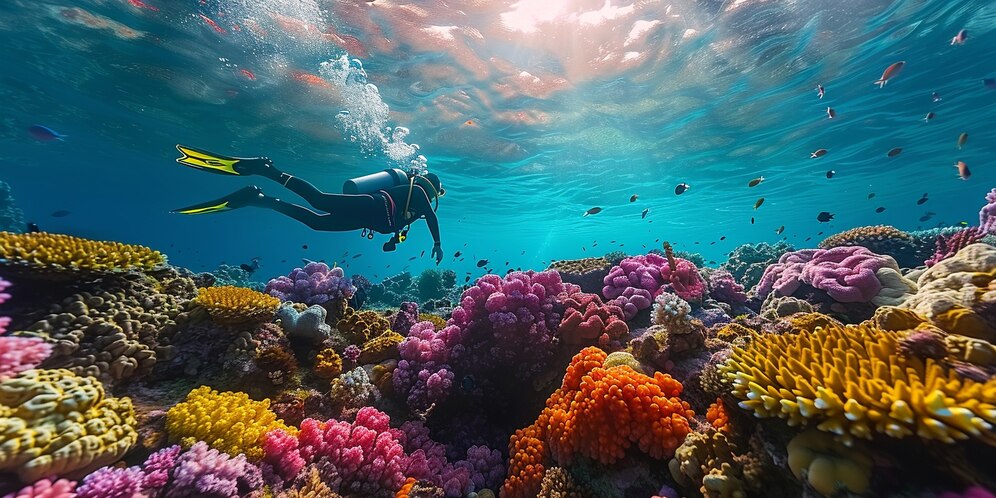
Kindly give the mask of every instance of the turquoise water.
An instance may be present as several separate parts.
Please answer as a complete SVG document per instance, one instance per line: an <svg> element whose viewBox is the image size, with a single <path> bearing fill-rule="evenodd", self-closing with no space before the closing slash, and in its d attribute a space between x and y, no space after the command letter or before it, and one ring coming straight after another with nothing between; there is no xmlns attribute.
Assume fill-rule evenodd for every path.
<svg viewBox="0 0 996 498"><path fill-rule="evenodd" d="M814 0L762 2L752 0L649 2L590 1L326 2L270 0L229 2L103 0L41 3L16 0L0 3L0 46L4 47L0 92L5 111L0 125L0 179L9 183L28 220L48 231L145 244L162 250L177 264L202 271L259 256L266 276L284 274L304 258L347 264L349 271L377 278L430 266L431 238L421 222L395 253L381 253L382 237L370 242L353 233L316 233L278 214L253 208L199 218L168 214L168 210L221 196L251 182L279 197L294 199L271 181L207 175L175 164L177 142L240 156L268 155L281 168L335 192L346 179L410 161L410 156L390 158L379 138L401 125L448 190L439 207L445 267L478 274L478 258L500 274L508 267L541 268L551 260L600 255L614 248L640 254L666 240L718 262L738 244L786 239L797 247L814 247L824 235L856 226L885 223L909 230L973 221L985 193L996 184L995 89L985 88L982 78L996 78L996 6L993 2ZM354 86L330 80L322 62L359 59L379 98L361 98ZM40 142L26 132L35 123L68 135L66 141ZM889 64L902 60L907 65L884 89L872 84ZM952 165L961 159L974 175L960 182ZM964 46L949 43L962 28L970 34ZM836 214L832 223L817 223L821 210ZM684 181L692 188L677 197L673 188ZM955 146L961 132L970 134L962 151ZM748 189L748 180L764 175L762 185ZM808 156L822 147L830 152L817 160ZM826 86L825 99L817 99L816 84ZM904 150L895 158L885 156L895 146ZM347 109L350 129L337 116ZM582 217L594 205L603 212ZM915 204L925 191L930 201Z"/></svg>

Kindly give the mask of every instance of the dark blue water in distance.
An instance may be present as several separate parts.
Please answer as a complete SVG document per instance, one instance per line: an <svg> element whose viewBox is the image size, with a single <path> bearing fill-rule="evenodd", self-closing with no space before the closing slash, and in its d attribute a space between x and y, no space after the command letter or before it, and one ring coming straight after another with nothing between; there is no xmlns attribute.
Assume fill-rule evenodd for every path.
<svg viewBox="0 0 996 498"><path fill-rule="evenodd" d="M266 276L284 274L304 258L338 263L375 280L408 269L415 273L430 265L431 238L421 222L393 254L380 252L383 237L371 242L354 233L317 233L279 214L254 208L201 217L168 214L171 209L215 198L253 182L277 197L295 199L270 180L205 174L176 164L177 142L240 156L268 155L281 168L335 192L346 179L404 163L383 146L387 127L403 126L449 192L439 204L445 267L478 275L477 259L489 259L496 273L517 267L541 269L550 261L603 254L614 249L643 254L664 240L718 262L738 244L786 239L797 247L813 247L827 234L862 225L891 224L906 230L972 222L986 192L996 184L996 90L984 87L983 78L996 78L996 3L984 0L864 0L608 2L554 0L403 3L265 0L232 2L98 0L41 2L10 0L0 3L0 102L0 179L9 183L28 220L49 231L149 245L166 253L172 262L199 271L259 256ZM322 62L358 59L377 94L338 80ZM38 141L26 131L37 123L69 136L63 141ZM905 60L903 71L882 89L873 83L888 65ZM952 164L966 161L974 176L962 182ZM963 46L949 43L961 28L970 34ZM821 210L836 215L830 224L815 220ZM970 134L963 150L955 146L961 132ZM679 182L692 187L679 197L673 191ZM746 183L759 175L766 181L753 189ZM828 155L812 160L809 153L823 148ZM816 84L825 85L826 97L817 99ZM885 153L898 146L903 153L891 159ZM595 205L603 212L583 217ZM929 202L915 203L927 191Z"/></svg>

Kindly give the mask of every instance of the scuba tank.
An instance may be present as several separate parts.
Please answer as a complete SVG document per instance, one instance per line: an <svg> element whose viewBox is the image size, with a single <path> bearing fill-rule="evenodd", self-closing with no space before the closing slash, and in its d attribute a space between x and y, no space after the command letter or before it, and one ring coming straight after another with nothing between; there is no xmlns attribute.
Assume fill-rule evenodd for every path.
<svg viewBox="0 0 996 498"><path fill-rule="evenodd" d="M396 186L404 185L409 183L409 176L402 169L392 168L375 173L347 180L343 183L342 193L356 195L354 194L372 193L381 190L386 190Z"/></svg>

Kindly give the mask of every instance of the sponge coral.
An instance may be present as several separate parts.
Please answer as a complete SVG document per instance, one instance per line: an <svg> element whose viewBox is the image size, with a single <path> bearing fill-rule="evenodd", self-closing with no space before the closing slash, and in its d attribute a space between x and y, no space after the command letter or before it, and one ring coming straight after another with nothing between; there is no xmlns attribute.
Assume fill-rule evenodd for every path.
<svg viewBox="0 0 996 498"><path fill-rule="evenodd" d="M147 247L107 241L97 241L66 235L41 232L18 234L7 232L0 232L0 266L22 267L34 270L59 272L76 271L95 272L99 273L134 270L150 270L164 265L167 259L162 254Z"/></svg>
<svg viewBox="0 0 996 498"><path fill-rule="evenodd" d="M258 323L268 321L273 318L275 312L280 304L280 299L248 288L229 286L200 288L196 297L193 301L207 310L214 322L220 324L235 324Z"/></svg>
<svg viewBox="0 0 996 498"><path fill-rule="evenodd" d="M949 443L973 437L996 445L996 377L984 383L961 379L954 371L930 359L909 358L898 353L900 340L906 335L902 332L882 330L869 321L861 324L844 326L829 321L811 331L769 336L751 341L745 349L735 348L730 358L720 369L732 382L734 395L742 400L739 405L760 417L778 417L787 419L790 426L815 424L818 429L833 433L847 445L855 438L870 439L878 433L897 438L913 435Z"/></svg>
<svg viewBox="0 0 996 498"><path fill-rule="evenodd" d="M694 414L687 403L677 398L683 387L668 375L657 372L652 378L637 372L628 366L602 367L608 355L598 348L589 347L574 356L559 389L548 398L546 406L533 425L516 431L509 443L511 458L508 477L502 489L502 497L534 497L539 490L545 467L551 460L558 465L570 465L578 455L590 458L607 465L622 459L627 449L634 445L653 458L663 458L672 454L690 431L688 421Z"/></svg>
<svg viewBox="0 0 996 498"><path fill-rule="evenodd" d="M845 490L851 493L862 494L867 490L871 476L872 460L865 451L855 448L849 448L836 441L832 435L815 431L806 431L795 436L787 446L789 467L796 478L807 480L815 490L825 496L834 496L838 491Z"/></svg>
<svg viewBox="0 0 996 498"><path fill-rule="evenodd" d="M250 460L258 460L263 454L261 439L267 432L278 429L292 431L269 408L270 400L256 401L250 400L247 394L240 392L219 392L202 385L189 393L185 400L169 409L166 416L166 429L172 440L178 440L188 448L198 441L205 441L212 447L231 455L245 454Z"/></svg>
<svg viewBox="0 0 996 498"><path fill-rule="evenodd" d="M78 477L97 468L117 461L136 443L138 436L134 428L137 424L130 398L107 398L100 382L90 377L79 377L66 369L51 370L28 370L14 377L0 381L0 470L16 473L22 481L33 482L44 477L57 476Z"/></svg>

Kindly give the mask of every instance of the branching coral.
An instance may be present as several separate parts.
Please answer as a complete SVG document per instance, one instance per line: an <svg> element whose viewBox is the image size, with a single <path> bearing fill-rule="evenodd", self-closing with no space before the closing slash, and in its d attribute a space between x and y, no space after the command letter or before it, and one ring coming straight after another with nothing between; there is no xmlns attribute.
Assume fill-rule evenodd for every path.
<svg viewBox="0 0 996 498"><path fill-rule="evenodd" d="M730 424L730 418L725 405L721 398L717 398L709 407L706 414L706 418L712 427L716 430L725 434L730 434L732 431L732 427Z"/></svg>
<svg viewBox="0 0 996 498"><path fill-rule="evenodd" d="M332 348L324 348L316 355L315 364L313 370L314 374L320 378L329 379L337 377L342 373L343 367L343 361L339 354Z"/></svg>
<svg viewBox="0 0 996 498"><path fill-rule="evenodd" d="M573 357L560 388L551 395L546 406L533 425L516 431L509 443L511 458L508 477L502 489L502 495L514 498L534 496L539 490L545 466L552 462L559 465L568 465L578 456L587 457L610 465L622 458L628 448L634 445L653 458L662 458L670 455L681 443L689 432L688 420L693 414L687 403L677 398L683 386L669 376L658 372L652 378L637 372L628 366L602 367L607 355L598 348L588 347Z"/></svg>
<svg viewBox="0 0 996 498"><path fill-rule="evenodd" d="M401 357L397 367L393 372L392 381L395 392L405 397L408 407L417 411L426 411L432 404L443 402L449 395L455 376L450 365L451 357L455 348L462 348L463 334L457 326L450 326L437 331L430 322L420 322L412 326L408 336L397 347Z"/></svg>
<svg viewBox="0 0 996 498"><path fill-rule="evenodd" d="M147 247L114 242L90 240L67 235L39 232L20 234L8 232L0 232L0 267L28 268L34 271L51 272L86 272L101 273L134 270L150 270L163 266L167 260L162 254Z"/></svg>
<svg viewBox="0 0 996 498"><path fill-rule="evenodd" d="M258 323L268 321L273 318L275 312L280 304L280 299L243 287L223 286L217 287L199 288L197 297L192 301L207 310L215 323L233 325L237 324Z"/></svg>
<svg viewBox="0 0 996 498"><path fill-rule="evenodd" d="M552 467L546 470L542 479L539 492L537 498L585 498L590 496L587 490L576 482L567 470L561 467Z"/></svg>
<svg viewBox="0 0 996 498"><path fill-rule="evenodd" d="M205 441L212 447L231 455L245 454L252 461L258 460L263 454L261 439L267 432L278 429L289 430L269 408L269 400L259 401L250 400L245 393L215 391L205 385L191 391L183 402L177 404L168 410L166 420L166 428L172 440L179 441L186 447L190 447L197 441Z"/></svg>
<svg viewBox="0 0 996 498"><path fill-rule="evenodd" d="M57 476L76 477L118 460L136 443L138 437L134 428L137 424L130 398L106 398L102 383L90 377L79 377L66 369L52 370L29 370L0 382L0 470L14 472L25 482L33 482L44 477Z"/></svg>
<svg viewBox="0 0 996 498"><path fill-rule="evenodd" d="M698 274L696 267L689 261L671 256L670 251L667 257L655 253L627 258L611 269L604 279L603 295L611 300L626 296L626 291L631 288L647 291L652 298L659 294L665 286L684 299L696 301L701 300L706 290L705 283ZM638 303L637 309L642 309Z"/></svg>
<svg viewBox="0 0 996 498"><path fill-rule="evenodd" d="M986 195L986 203L979 212L979 226L970 227L950 234L942 234L937 236L934 254L924 262L929 267L953 256L968 246L982 241L987 235L996 234L996 187Z"/></svg>
<svg viewBox="0 0 996 498"><path fill-rule="evenodd" d="M51 354L52 346L40 338L5 336L0 336L0 380L13 376L21 372L34 368Z"/></svg>
<svg viewBox="0 0 996 498"><path fill-rule="evenodd" d="M360 366L332 380L329 396L339 409L338 418L345 420L350 419L363 407L372 405L379 401L381 396L379 391L370 381L366 371Z"/></svg>
<svg viewBox="0 0 996 498"><path fill-rule="evenodd" d="M295 268L288 276L281 276L271 280L266 285L265 292L283 301L290 301L313 305L322 304L337 299L348 299L356 292L356 288L349 279L345 278L342 267L329 268L327 264L319 262L310 262L303 268Z"/></svg>
<svg viewBox="0 0 996 498"><path fill-rule="evenodd" d="M857 325L842 326L834 323L799 333L765 336L763 340L753 340L744 349L736 348L721 370L732 382L734 395L742 400L739 405L758 416L786 418L791 426L814 424L818 429L833 433L847 444L855 438L872 439L877 433L899 438L913 435L948 442L974 437L996 445L993 425L996 421L996 378L984 383L960 379L953 371L930 359L924 360L902 356L896 350L905 333L879 329L871 321Z"/></svg>

